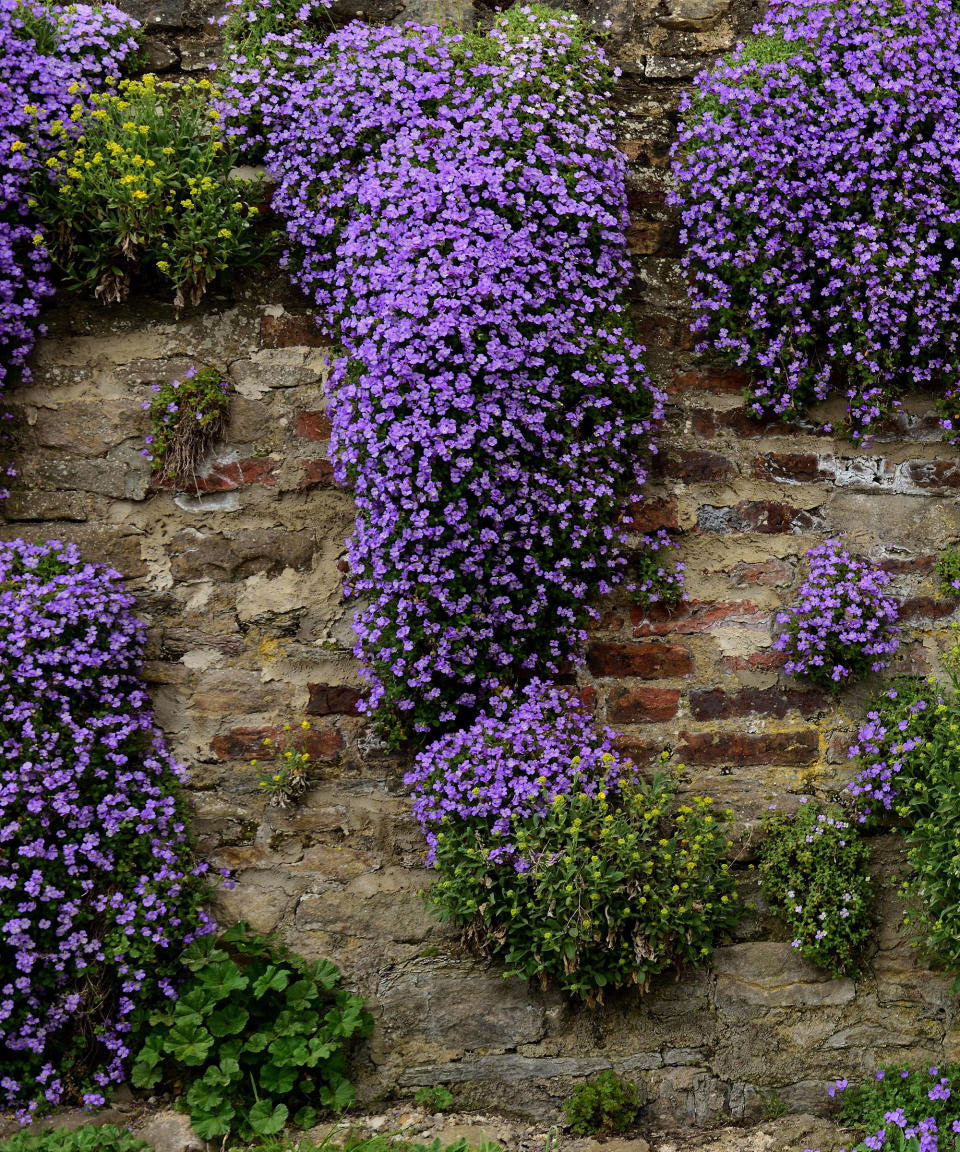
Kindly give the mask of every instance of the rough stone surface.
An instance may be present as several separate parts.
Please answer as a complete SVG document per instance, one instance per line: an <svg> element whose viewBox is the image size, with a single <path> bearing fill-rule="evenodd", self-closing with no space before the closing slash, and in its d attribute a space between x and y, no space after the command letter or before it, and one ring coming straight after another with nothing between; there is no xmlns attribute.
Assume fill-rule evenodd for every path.
<svg viewBox="0 0 960 1152"><path fill-rule="evenodd" d="M798 1112L823 1111L832 1079L869 1074L883 1061L941 1061L960 1053L960 1026L948 982L925 969L902 936L894 875L903 870L899 846L890 836L871 842L881 926L861 980L833 980L798 959L761 903L709 970L659 978L646 996L618 993L592 1009L502 978L501 970L467 956L452 931L429 917L417 893L430 879L402 785L405 760L383 749L357 707L363 688L352 654L351 608L340 591L353 502L332 483L324 386L329 348L305 302L279 275L217 285L203 305L176 318L168 302L135 297L120 311L64 296L47 311L49 331L35 350L32 382L9 393L16 491L0 512L2 538L62 539L125 573L149 632L147 677L159 721L191 774L194 823L202 855L235 874L237 885L216 898L224 920L242 916L311 957L330 956L371 1003L378 1024L356 1067L361 1101L408 1096L417 1086L446 1083L460 1105L495 1106L551 1123L574 1084L609 1066L640 1081L649 1099L645 1123L665 1127L759 1120L774 1094ZM735 867L745 876L756 822L773 800L789 809L800 795L829 795L850 779L847 746L870 686L828 700L785 677L772 643L776 610L795 595L808 546L835 532L888 568L904 607L905 641L894 670L932 671L958 609L937 596L936 553L960 536L960 475L954 451L941 442L931 397L913 396L865 452L823 433L819 419L792 425L748 416L740 374L697 354L689 332L675 212L665 204L677 105L684 82L747 34L760 9L745 0L596 0L579 8L596 25L611 22L610 52L625 72L614 96L623 124L635 278L629 289L649 368L670 395L660 457L642 504L627 510L634 538L663 526L680 539L690 601L681 610L643 613L621 596L607 598L576 687L642 764L667 754L687 764L683 787L731 805L736 821ZM229 429L195 486L153 487L141 455L150 386L206 361L226 366L234 391ZM199 71L217 56L212 0L160 0L140 8L159 67ZM784 1121L705 1136L642 1133L654 1152L769 1152L819 1145L815 1120ZM297 809L269 808L257 787L258 767L285 726L308 718L313 726L303 745L313 757L309 792ZM400 0L336 0L334 18L410 19ZM492 5L459 11L487 21Z"/></svg>
<svg viewBox="0 0 960 1152"><path fill-rule="evenodd" d="M151 1119L137 1134L143 1140L156 1152L206 1152L210 1146L193 1132L188 1116L175 1112L170 1111L160 1113Z"/></svg>

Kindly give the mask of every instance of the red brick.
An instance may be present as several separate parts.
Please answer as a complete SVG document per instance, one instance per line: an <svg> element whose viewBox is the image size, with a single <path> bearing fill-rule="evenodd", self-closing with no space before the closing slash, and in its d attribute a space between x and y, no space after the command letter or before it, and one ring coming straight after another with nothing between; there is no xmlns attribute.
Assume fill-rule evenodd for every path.
<svg viewBox="0 0 960 1152"><path fill-rule="evenodd" d="M678 392L698 390L721 394L740 393L749 383L749 377L740 369L730 368L707 367L675 373L673 379L667 386L667 391L672 394Z"/></svg>
<svg viewBox="0 0 960 1152"><path fill-rule="evenodd" d="M925 555L913 558L895 559L884 559L878 562L878 567L891 575L914 574L912 573L927 574L932 573L936 567L937 557L930 555Z"/></svg>
<svg viewBox="0 0 960 1152"><path fill-rule="evenodd" d="M786 653L772 650L752 653L746 656L725 656L721 658L721 664L725 670L735 672L760 670L767 671L782 668L788 659Z"/></svg>
<svg viewBox="0 0 960 1152"><path fill-rule="evenodd" d="M213 752L220 761L239 759L261 759L270 755L270 748L263 742L268 738L272 740L278 736L279 728L270 726L261 726L257 727L239 727L215 737L212 742Z"/></svg>
<svg viewBox="0 0 960 1152"><path fill-rule="evenodd" d="M794 766L811 764L817 759L819 748L819 737L817 729L805 729L793 732L753 734L727 731L703 733L681 733L682 740L677 752L681 760L688 764L703 765L728 765L735 766L772 764Z"/></svg>
<svg viewBox="0 0 960 1152"><path fill-rule="evenodd" d="M644 644L598 643L591 645L588 654L588 666L594 675L602 677L636 677L642 679L655 679L690 675L693 668L692 656L687 648L678 644L652 642Z"/></svg>
<svg viewBox="0 0 960 1152"><path fill-rule="evenodd" d="M739 624L765 630L769 620L769 612L759 609L751 600L727 602L703 601L687 601L673 609L656 606L646 609L634 606L632 613L635 637L661 636L673 634L702 634L710 631L719 623Z"/></svg>
<svg viewBox="0 0 960 1152"><path fill-rule="evenodd" d="M659 760L662 749L660 745L641 741L637 741L627 736L619 736L614 742L615 748L627 759L639 767L648 766Z"/></svg>
<svg viewBox="0 0 960 1152"><path fill-rule="evenodd" d="M679 689L644 688L638 689L618 688L610 695L607 712L609 723L620 724L659 722L671 719L677 714L680 696Z"/></svg>
<svg viewBox="0 0 960 1152"><path fill-rule="evenodd" d="M294 746L306 751L312 759L332 759L344 748L344 738L340 731L332 727L318 727L314 726L306 735L305 739L299 739L295 742Z"/></svg>
<svg viewBox="0 0 960 1152"><path fill-rule="evenodd" d="M262 483L268 486L275 486L277 482L277 473L280 462L270 457L254 457L238 461L241 478L244 484Z"/></svg>
<svg viewBox="0 0 960 1152"><path fill-rule="evenodd" d="M295 434L299 437L314 441L326 441L330 439L332 430L330 420L326 412L321 410L314 411L302 411L296 414L294 426Z"/></svg>
<svg viewBox="0 0 960 1152"><path fill-rule="evenodd" d="M314 315L284 313L280 316L263 315L261 319L260 333L261 347L269 349L275 349L295 346L326 347L332 342L319 330Z"/></svg>
<svg viewBox="0 0 960 1152"><path fill-rule="evenodd" d="M680 256L679 231L677 225L660 221L636 220L624 231L629 250L636 255Z"/></svg>
<svg viewBox="0 0 960 1152"><path fill-rule="evenodd" d="M775 534L803 534L823 528L823 521L816 510L799 509L784 502L772 501L743 501L732 507L704 505L698 509L697 527L699 532L723 535L746 533Z"/></svg>
<svg viewBox="0 0 960 1152"><path fill-rule="evenodd" d="M691 715L698 720L715 720L754 714L772 716L781 719L794 709L806 718L816 715L826 707L827 699L823 692L816 690L743 687L731 695L720 689L696 689L691 691L689 697Z"/></svg>
<svg viewBox="0 0 960 1152"><path fill-rule="evenodd" d="M235 490L242 484L243 480L239 463L235 462L223 464L217 462L203 475L199 475L187 485L176 484L184 490L200 492L219 492Z"/></svg>
<svg viewBox="0 0 960 1152"><path fill-rule="evenodd" d="M929 596L919 596L903 601L900 605L900 621L911 621L936 620L952 615L957 606L956 601L952 600L935 599Z"/></svg>
<svg viewBox="0 0 960 1152"><path fill-rule="evenodd" d="M952 460L915 460L904 462L903 472L906 479L917 488L932 490L944 488L954 490L960 487L960 463Z"/></svg>
<svg viewBox="0 0 960 1152"><path fill-rule="evenodd" d="M786 480L807 483L830 479L834 474L834 467L823 464L818 456L812 453L767 453L754 457L752 471L755 478L773 481Z"/></svg>
<svg viewBox="0 0 960 1152"><path fill-rule="evenodd" d="M799 433L797 425L775 417L765 416L757 418L751 415L746 406L719 411L711 408L696 408L689 411L692 426L699 435L709 439L725 432L732 433L737 439L755 439L768 436L795 436ZM802 430L804 435L814 435L831 436L821 426L804 426Z"/></svg>
<svg viewBox="0 0 960 1152"><path fill-rule="evenodd" d="M303 471L303 476L298 486L300 490L309 490L319 487L327 487L333 485L333 466L329 459L319 458L304 462Z"/></svg>
<svg viewBox="0 0 960 1152"><path fill-rule="evenodd" d="M679 529L679 505L677 496L652 500L646 499L631 505L629 512L629 529L638 533L650 533L662 528L675 531Z"/></svg>
<svg viewBox="0 0 960 1152"><path fill-rule="evenodd" d="M307 685L309 693L309 701L306 709L307 715L359 714L357 704L362 698L362 693L355 688L344 686L312 683Z"/></svg>
<svg viewBox="0 0 960 1152"><path fill-rule="evenodd" d="M595 713L597 704L597 692L595 687L590 685L580 688L577 694L577 698L580 704L585 711L591 714Z"/></svg>
<svg viewBox="0 0 960 1152"><path fill-rule="evenodd" d="M651 470L652 474L666 475L672 478L695 482L718 481L729 478L733 474L733 469L727 457L719 453L702 450L661 450L653 459Z"/></svg>
<svg viewBox="0 0 960 1152"><path fill-rule="evenodd" d="M782 587L791 583L795 576L794 566L787 560L772 558L767 560L752 563L740 562L733 567L730 573L732 583L738 587L758 585Z"/></svg>

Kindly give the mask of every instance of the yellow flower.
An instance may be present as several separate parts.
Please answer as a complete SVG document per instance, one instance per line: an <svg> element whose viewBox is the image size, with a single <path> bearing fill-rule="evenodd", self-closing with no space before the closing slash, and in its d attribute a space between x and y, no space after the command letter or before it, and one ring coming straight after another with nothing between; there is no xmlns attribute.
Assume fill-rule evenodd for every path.
<svg viewBox="0 0 960 1152"><path fill-rule="evenodd" d="M131 121L127 121L122 124L123 130L130 132L137 132L137 125Z"/></svg>
<svg viewBox="0 0 960 1152"><path fill-rule="evenodd" d="M305 720L301 724L301 728L306 731L310 730L311 726L309 722Z"/></svg>
<svg viewBox="0 0 960 1152"><path fill-rule="evenodd" d="M161 150L163 155L169 156L174 155L175 151L172 147L166 146Z"/></svg>
<svg viewBox="0 0 960 1152"><path fill-rule="evenodd" d="M44 239L43 234L37 233L32 236L33 245L38 246L43 245Z"/></svg>
<svg viewBox="0 0 960 1152"><path fill-rule="evenodd" d="M76 81L69 86L67 90L68 94L73 95L80 91L80 86Z"/></svg>
<svg viewBox="0 0 960 1152"><path fill-rule="evenodd" d="M26 104L23 109L24 113L31 116L36 115L38 111L38 106L31 104Z"/></svg>
<svg viewBox="0 0 960 1152"><path fill-rule="evenodd" d="M10 143L10 151L15 152L21 151L25 148L25 144L21 141L17 140Z"/></svg>
<svg viewBox="0 0 960 1152"><path fill-rule="evenodd" d="M193 201L188 198L180 201L180 205L184 208L188 209L193 207Z"/></svg>
<svg viewBox="0 0 960 1152"><path fill-rule="evenodd" d="M143 200L147 199L147 194L143 191L139 189L134 192L134 198L139 200Z"/></svg>

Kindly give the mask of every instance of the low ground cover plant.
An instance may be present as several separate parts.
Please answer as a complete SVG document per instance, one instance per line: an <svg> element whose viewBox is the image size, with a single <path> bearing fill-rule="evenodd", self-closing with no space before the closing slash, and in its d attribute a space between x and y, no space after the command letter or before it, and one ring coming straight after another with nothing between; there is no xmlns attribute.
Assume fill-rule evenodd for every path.
<svg viewBox="0 0 960 1152"><path fill-rule="evenodd" d="M183 1100L195 1131L205 1140L248 1139L280 1133L288 1123L307 1130L315 1124L319 1108L342 1112L354 1102L353 1086L347 1076L346 1057L350 1043L368 1034L373 1023L360 998L342 988L340 973L330 961L309 962L261 936L248 933L242 922L215 939L209 936L196 942L184 955L183 964L189 974L179 988L177 1002L151 1013L132 1071L132 1084L143 1089L174 1081L187 1086Z"/></svg>
<svg viewBox="0 0 960 1152"><path fill-rule="evenodd" d="M567 1125L578 1136L622 1133L638 1120L645 1101L645 1093L637 1084L619 1076L612 1070L607 1069L591 1080L578 1086L563 1103L563 1110Z"/></svg>
<svg viewBox="0 0 960 1152"><path fill-rule="evenodd" d="M129 1131L112 1124L106 1124L101 1126L83 1125L76 1129L54 1128L42 1131L24 1131L0 1142L0 1152L150 1152L149 1146Z"/></svg>
<svg viewBox="0 0 960 1152"><path fill-rule="evenodd" d="M16 541L0 544L0 821L4 858L0 891L0 1101L24 1115L78 1099L90 1107L103 1103L108 1087L126 1079L131 1028L137 1010L174 995L183 945L212 927L201 906L206 897L205 866L193 864L181 786L184 774L165 746L140 677L145 636L117 572L82 561L75 547L52 541L38 546Z"/></svg>
<svg viewBox="0 0 960 1152"><path fill-rule="evenodd" d="M880 1148L898 1152L954 1152L960 1144L960 1095L954 1096L960 1085L960 1068L956 1065L943 1066L931 1065L917 1069L893 1066L883 1067L861 1085L852 1086L846 1078L838 1079L827 1091L841 1104L837 1120L844 1126L857 1129L868 1134L849 1152L874 1152Z"/></svg>
<svg viewBox="0 0 960 1152"><path fill-rule="evenodd" d="M889 574L848 553L837 540L827 540L807 551L808 575L800 587L795 605L778 614L776 620L783 629L774 640L773 647L788 655L784 671L823 687L836 690L870 673L881 671L897 649L900 635L895 623L899 615L898 605L883 592L890 582Z"/></svg>
<svg viewBox="0 0 960 1152"><path fill-rule="evenodd" d="M694 330L708 346L747 370L752 378L748 391L752 413L796 417L833 392L846 398L850 436L863 443L905 390L931 388L944 395L944 425L956 414L960 363L960 288L956 253L960 222L955 190L960 170L960 15L947 0L793 0L774 6L748 43L696 79L695 91L684 98L675 172L695 318Z"/></svg>
<svg viewBox="0 0 960 1152"><path fill-rule="evenodd" d="M45 179L34 182L40 211L46 225L47 246L67 286L94 295L105 303L126 300L133 280L142 274L156 275L172 290L175 305L196 304L218 275L255 264L263 254L263 242L255 228L260 185L231 175L237 161L236 150L224 140L218 126L220 114L210 103L216 94L209 80L191 81L176 87L149 74L140 79L121 81L118 91L91 95L88 109L79 104L70 112L81 134L62 129L62 146L47 160Z"/></svg>
<svg viewBox="0 0 960 1152"><path fill-rule="evenodd" d="M764 820L758 868L762 889L773 910L787 922L794 949L835 976L856 975L861 969L863 950L872 930L872 885L869 872L870 852L857 827L835 809L825 811L805 800L794 815L776 814Z"/></svg>
<svg viewBox="0 0 960 1152"><path fill-rule="evenodd" d="M667 608L677 607L685 598L684 585L684 563L671 556L671 552L679 549L679 545L665 529L659 529L655 534L641 536L639 543L640 547L633 557L630 582L626 586L634 602L646 609L655 605Z"/></svg>

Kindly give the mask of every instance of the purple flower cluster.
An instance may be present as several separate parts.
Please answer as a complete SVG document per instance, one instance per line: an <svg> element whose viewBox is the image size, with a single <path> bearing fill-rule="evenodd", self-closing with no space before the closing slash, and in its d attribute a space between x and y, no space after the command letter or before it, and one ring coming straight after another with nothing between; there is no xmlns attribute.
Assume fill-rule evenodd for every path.
<svg viewBox="0 0 960 1152"><path fill-rule="evenodd" d="M434 859L438 832L446 818L480 822L489 833L508 835L515 819L544 814L556 797L578 790L593 795L601 787L614 788L621 777L635 778L635 767L614 752L615 733L608 729L597 731L591 720L564 689L535 679L522 689L507 689L493 697L488 708L468 727L442 736L419 753L404 782L413 789L413 811L429 843L428 865ZM509 856L513 846L506 840L496 852Z"/></svg>
<svg viewBox="0 0 960 1152"><path fill-rule="evenodd" d="M346 351L330 379L335 475L353 487L358 519L349 547L348 593L365 601L356 616L357 650L385 731L397 740L453 726L473 714L501 685L524 673L551 676L581 657L592 594L606 592L625 575L620 506L637 497L645 476L643 457L663 399L644 374L621 295L631 271L624 236L626 217L624 167L605 100L611 73L577 18L526 7L512 9L488 34L462 35L438 28L349 26L317 46L292 33L264 59L257 94L268 140L266 163L279 179L274 201L297 247L295 279L316 302Z"/></svg>
<svg viewBox="0 0 960 1152"><path fill-rule="evenodd" d="M43 300L53 294L50 262L44 249L42 232L33 218L31 188L47 152L60 144L61 134L71 123L71 108L107 74L115 77L124 58L137 46L132 34L138 23L112 5L42 6L10 0L0 0L0 396L12 371L26 375L25 361L41 328L38 319Z"/></svg>
<svg viewBox="0 0 960 1152"><path fill-rule="evenodd" d="M0 545L0 1099L26 1118L79 1092L89 1106L103 1101L103 1087L122 1081L129 1052L127 1040L133 1009L159 995L171 995L183 944L213 927L199 908L205 893L204 866L193 866L179 786L184 774L165 747L140 678L145 634L115 571L81 562L74 547L56 542L33 546L18 540Z"/></svg>
<svg viewBox="0 0 960 1152"><path fill-rule="evenodd" d="M859 727L855 744L848 749L848 756L859 760L859 770L848 787L857 800L861 824L893 808L899 790L897 784L905 766L912 777L917 775L917 754L926 747L941 718L939 708L944 702L943 693L935 682L923 684L903 681L887 690L868 712L866 722Z"/></svg>
<svg viewBox="0 0 960 1152"><path fill-rule="evenodd" d="M835 390L846 397L852 436L862 442L906 388L956 387L960 373L960 211L954 194L960 174L960 13L945 0L791 0L774 5L752 40L698 78L696 91L685 98L675 168L696 321L705 346L717 349L753 374L752 411L793 416Z"/></svg>
<svg viewBox="0 0 960 1152"><path fill-rule="evenodd" d="M871 671L880 671L898 647L897 603L882 593L890 582L889 574L849 555L836 540L827 540L807 551L808 576L801 586L796 606L777 615L777 623L787 626L774 641L774 648L789 655L784 670L823 686L834 688L851 682Z"/></svg>

